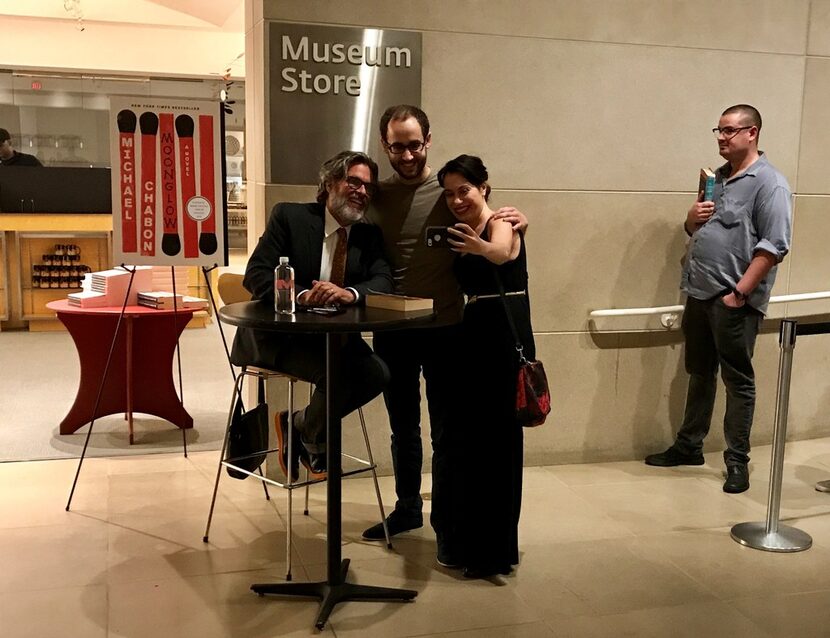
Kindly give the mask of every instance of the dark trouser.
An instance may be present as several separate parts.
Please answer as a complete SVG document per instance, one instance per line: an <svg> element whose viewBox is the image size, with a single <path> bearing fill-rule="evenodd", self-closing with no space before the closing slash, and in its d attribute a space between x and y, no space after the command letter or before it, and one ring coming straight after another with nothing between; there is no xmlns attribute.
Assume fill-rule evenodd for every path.
<svg viewBox="0 0 830 638"><path fill-rule="evenodd" d="M716 375L719 364L727 394L724 431L727 448L724 454L725 465L746 464L749 460L750 444L749 440L755 405L755 381L752 359L756 339L763 317L759 312L746 305L737 309L727 308L719 298L703 301L688 297L682 321L682 327L685 337L685 367L690 376L684 417L674 447L684 454L696 454L702 452L703 440L709 431L715 399L717 380Z"/></svg>
<svg viewBox="0 0 830 638"><path fill-rule="evenodd" d="M432 512L430 521L437 534L447 531L453 506L452 463L450 456L453 447L449 439L452 435L451 412L452 402L460 399L457 393L459 362L459 346L460 324L423 330L405 330L375 334L374 349L389 367L390 381L384 393L392 433L391 448L397 495L396 509L403 516L421 517L422 501L420 493L423 455L420 422L420 376L422 371L425 378L433 453L432 460Z"/></svg>
<svg viewBox="0 0 830 638"><path fill-rule="evenodd" d="M325 452L326 430L326 370L325 337L317 335L296 335L280 349L275 363L274 369L313 383L315 388L308 406L296 416L295 425L300 432L305 447L315 454ZM333 406L334 413L341 418L365 404L382 392L389 379L389 371L384 363L363 340L356 336L348 336L342 349L339 372L335 380L337 384L337 404ZM330 338L340 338L335 334Z"/></svg>

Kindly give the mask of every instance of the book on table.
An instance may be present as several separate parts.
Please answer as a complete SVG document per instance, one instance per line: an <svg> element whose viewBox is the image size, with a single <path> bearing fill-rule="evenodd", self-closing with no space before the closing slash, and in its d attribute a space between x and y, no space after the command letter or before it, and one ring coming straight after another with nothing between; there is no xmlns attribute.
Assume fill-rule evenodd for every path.
<svg viewBox="0 0 830 638"><path fill-rule="evenodd" d="M187 309L202 310L207 309L209 305L209 301L207 299L191 296L184 295L182 298L182 303L183 307Z"/></svg>
<svg viewBox="0 0 830 638"><path fill-rule="evenodd" d="M178 294L174 296L173 293L165 291L148 291L138 293L138 305L158 309L165 309L184 308L183 301L183 296Z"/></svg>
<svg viewBox="0 0 830 638"><path fill-rule="evenodd" d="M709 168L701 168L700 172L698 193L700 198L699 201L713 201L716 174Z"/></svg>
<svg viewBox="0 0 830 638"><path fill-rule="evenodd" d="M429 310L433 310L433 300L429 298L424 298L401 295L378 293L367 293L365 302L367 307L385 309L406 312Z"/></svg>

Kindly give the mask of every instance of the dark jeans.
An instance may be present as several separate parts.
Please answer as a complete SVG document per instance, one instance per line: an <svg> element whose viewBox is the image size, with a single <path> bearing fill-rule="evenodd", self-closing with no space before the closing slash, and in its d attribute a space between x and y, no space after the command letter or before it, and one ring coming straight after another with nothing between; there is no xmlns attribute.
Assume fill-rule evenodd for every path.
<svg viewBox="0 0 830 638"><path fill-rule="evenodd" d="M447 532L453 506L454 491L451 453L454 447L449 437L453 435L451 412L453 402L461 399L458 394L459 347L460 324L429 329L396 331L375 334L374 349L387 365L390 373L390 381L384 393L391 429L391 448L397 496L396 511L407 517L420 518L422 510L422 499L420 494L423 454L420 421L420 376L422 371L425 379L433 454L432 459L432 511L430 522L438 535Z"/></svg>
<svg viewBox="0 0 830 638"><path fill-rule="evenodd" d="M326 371L325 338L320 335L296 335L280 349L274 365L274 369L313 383L315 388L308 406L298 414L295 423L306 448L315 453L325 452L326 430ZM352 335L347 337L341 353L339 374L335 380L337 384L337 404L333 406L333 412L342 418L380 394L389 381L389 371L383 362L359 336Z"/></svg>
<svg viewBox="0 0 830 638"><path fill-rule="evenodd" d="M727 448L724 453L725 465L746 464L749 460L750 444L749 440L755 405L755 381L752 359L756 337L764 315L746 305L737 309L726 307L720 297L709 300L687 299L681 326L685 336L685 367L690 376L684 418L674 447L684 454L696 454L702 451L703 441L710 427L716 393L718 365L727 392L724 431Z"/></svg>

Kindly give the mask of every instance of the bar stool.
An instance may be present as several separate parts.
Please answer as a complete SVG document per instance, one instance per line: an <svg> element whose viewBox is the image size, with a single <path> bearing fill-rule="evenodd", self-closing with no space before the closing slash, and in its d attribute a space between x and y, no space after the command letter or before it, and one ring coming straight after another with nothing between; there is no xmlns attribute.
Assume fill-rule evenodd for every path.
<svg viewBox="0 0 830 638"><path fill-rule="evenodd" d="M291 568L292 562L293 490L305 487L305 498L304 515L309 515L309 490L311 484L325 482L325 478L311 478L307 469L304 480L293 481L291 464L293 444L302 445L300 441L292 441L295 384L302 379L276 371L254 366L243 366L236 377L222 446L206 528L203 541L208 542L210 528L223 467L230 468L262 481L267 500L271 500L266 486L270 484L287 490L286 580L292 580ZM289 422L287 442L289 465L285 483L269 478L261 472L252 473L234 464L240 460L254 456L278 452L279 448L270 448L242 457L226 458L231 424L236 400L241 398L245 377L255 378L266 390L269 379L284 378L288 383L288 414ZM367 460L345 453L341 455L362 466L342 473L342 477L371 472L388 549L392 547L374 461L362 408L357 409L366 448ZM250 300L250 295L242 285L243 276L224 272L219 278L218 284L220 297L225 304ZM309 386L309 399L313 389ZM267 389L265 397L267 403Z"/></svg>

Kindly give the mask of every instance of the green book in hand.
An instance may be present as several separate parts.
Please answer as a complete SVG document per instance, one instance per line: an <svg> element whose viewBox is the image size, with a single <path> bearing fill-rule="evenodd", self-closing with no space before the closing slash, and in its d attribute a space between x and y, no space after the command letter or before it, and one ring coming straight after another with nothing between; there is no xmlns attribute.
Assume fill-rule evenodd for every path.
<svg viewBox="0 0 830 638"><path fill-rule="evenodd" d="M709 168L701 168L700 173L698 193L699 193L699 201L713 201L714 188L715 184L715 173Z"/></svg>

